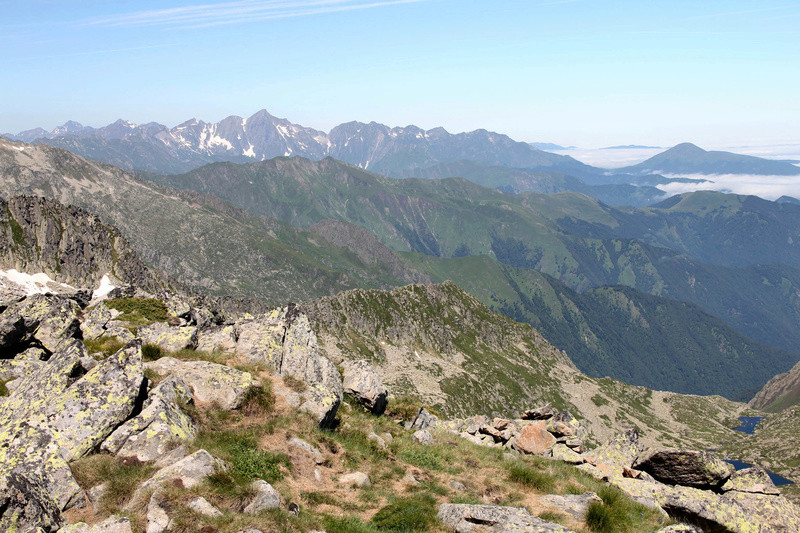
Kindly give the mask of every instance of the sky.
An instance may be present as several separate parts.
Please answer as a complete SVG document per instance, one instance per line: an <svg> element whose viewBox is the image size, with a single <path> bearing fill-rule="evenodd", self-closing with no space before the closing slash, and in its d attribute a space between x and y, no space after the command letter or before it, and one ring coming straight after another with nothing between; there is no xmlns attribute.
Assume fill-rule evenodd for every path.
<svg viewBox="0 0 800 533"><path fill-rule="evenodd" d="M172 127L192 117L214 122L230 115L249 116L262 108L296 123L324 130L351 120L382 122L391 126L444 127L453 133L483 128L508 134L516 140L593 147L632 144L669 146L688 140L706 148L800 142L800 3L793 1L675 1L505 0L262 0L214 1L0 0L0 132L15 132L36 127L51 129L71 119L96 128L122 118L138 123L154 121Z"/></svg>

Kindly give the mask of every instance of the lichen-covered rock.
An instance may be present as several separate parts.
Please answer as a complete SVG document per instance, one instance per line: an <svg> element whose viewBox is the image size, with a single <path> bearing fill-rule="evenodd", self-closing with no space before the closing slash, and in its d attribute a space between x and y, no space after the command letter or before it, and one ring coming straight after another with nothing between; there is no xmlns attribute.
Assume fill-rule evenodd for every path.
<svg viewBox="0 0 800 533"><path fill-rule="evenodd" d="M180 377L192 390L194 398L194 402L200 405L216 405L223 409L235 409L239 408L252 390L262 385L247 372L243 372L227 366L205 361L184 361L169 357L164 357L154 361L145 363L145 367L152 370L161 375L172 375Z"/></svg>
<svg viewBox="0 0 800 533"><path fill-rule="evenodd" d="M800 531L800 508L785 498L779 496L732 491L721 494L713 491L678 485L667 485L659 482L626 478L614 479L614 484L638 502L647 504L651 502L671 514L683 517L689 521L703 526L702 530L721 531L729 531L733 533L755 533Z"/></svg>
<svg viewBox="0 0 800 533"><path fill-rule="evenodd" d="M143 344L153 344L167 351L177 351L185 349L193 349L197 347L198 339L198 331L196 327L192 326L172 326L164 322L157 322L147 326L140 327L137 334L142 340Z"/></svg>
<svg viewBox="0 0 800 533"><path fill-rule="evenodd" d="M279 371L283 352L283 340L286 332L285 309L276 309L267 315L254 319L237 322L236 329L238 335L236 343L236 351L240 356L253 363L261 363L267 365L276 371Z"/></svg>
<svg viewBox="0 0 800 533"><path fill-rule="evenodd" d="M329 427L333 425L343 394L341 378L335 366L330 360L319 353L316 335L312 331L307 316L290 306L286 314L287 329L284 337L282 357L278 373L282 376L290 375L305 382L307 387L303 394L305 400L300 407L314 416L320 427Z"/></svg>
<svg viewBox="0 0 800 533"><path fill-rule="evenodd" d="M211 311L204 307L192 307L189 322L202 330L213 326L215 320L215 316Z"/></svg>
<svg viewBox="0 0 800 533"><path fill-rule="evenodd" d="M141 462L155 460L171 450L176 443L190 441L196 434L197 428L193 420L180 409L178 402L188 403L192 396L191 389L180 378L173 376L158 384L151 392L140 414L121 425L102 443L101 450L124 457L132 457Z"/></svg>
<svg viewBox="0 0 800 533"><path fill-rule="evenodd" d="M189 320L192 308L191 302L187 298L174 293L166 292L161 294L159 299L164 303L167 310L170 315L175 318Z"/></svg>
<svg viewBox="0 0 800 533"><path fill-rule="evenodd" d="M7 381L25 377L33 374L39 370L46 363L37 360L17 359L0 359L0 379Z"/></svg>
<svg viewBox="0 0 800 533"><path fill-rule="evenodd" d="M80 312L80 307L75 301L60 296L37 294L28 297L10 306L0 314L0 355L5 357L22 347L26 343L35 338L45 349L51 352L56 352L64 342L77 336L80 330L78 317Z"/></svg>
<svg viewBox="0 0 800 533"><path fill-rule="evenodd" d="M419 410L413 420L408 421L405 425L405 429L413 429L420 430L437 427L441 422L440 418L431 413L423 407L419 409Z"/></svg>
<svg viewBox="0 0 800 533"><path fill-rule="evenodd" d="M556 443L551 451L552 458L571 464L579 464L587 462L584 456L578 453L563 443Z"/></svg>
<svg viewBox="0 0 800 533"><path fill-rule="evenodd" d="M550 453L556 443L556 439L550 432L545 429L545 421L541 420L530 423L525 426L520 433L512 442L511 447L515 450L525 454L544 455Z"/></svg>
<svg viewBox="0 0 800 533"><path fill-rule="evenodd" d="M244 514L254 515L266 510L279 508L281 504L281 496L270 484L262 480L257 480L252 483L251 487L255 491L255 495L249 504L244 509Z"/></svg>
<svg viewBox="0 0 800 533"><path fill-rule="evenodd" d="M554 509L570 515L581 521L585 516L591 503L602 503L603 500L594 492L585 492L584 494L576 495L566 494L568 495L544 495L539 500Z"/></svg>
<svg viewBox="0 0 800 533"><path fill-rule="evenodd" d="M693 525L686 524L680 523L682 524L675 524L668 526L666 526L656 531L655 533L703 533L703 530Z"/></svg>
<svg viewBox="0 0 800 533"><path fill-rule="evenodd" d="M154 473L150 478L137 488L132 497L129 506L141 501L142 497L169 482L178 483L185 488L190 488L198 484L209 475L219 471L225 471L226 467L224 463L210 454L205 450L200 450L175 463L163 468Z"/></svg>
<svg viewBox="0 0 800 533"><path fill-rule="evenodd" d="M120 312L114 309L109 308L105 303L101 301L92 307L84 311L84 317L80 326L84 339L92 340L100 337L106 334L106 326L110 321L119 316Z"/></svg>
<svg viewBox="0 0 800 533"><path fill-rule="evenodd" d="M507 507L488 505L454 504L446 503L439 506L438 519L457 533L476 533L482 531L496 533L540 533L555 532L566 533L570 530L560 525L552 523L531 515L529 511L523 507Z"/></svg>
<svg viewBox="0 0 800 533"><path fill-rule="evenodd" d="M82 523L66 526L57 531L59 533L132 533L132 527L129 519L125 517L112 516L95 525L89 525Z"/></svg>
<svg viewBox="0 0 800 533"><path fill-rule="evenodd" d="M734 472L722 487L722 491L735 491L775 495L780 494L780 490L775 486L766 470L758 466L747 468Z"/></svg>
<svg viewBox="0 0 800 533"><path fill-rule="evenodd" d="M616 435L606 443L586 453L586 460L596 465L601 463L630 468L637 459L643 450L638 433L635 429L631 429Z"/></svg>
<svg viewBox="0 0 800 533"><path fill-rule="evenodd" d="M198 340L197 349L204 351L212 351L235 352L237 349L237 332L235 326L231 325L213 327L206 329L201 329L198 334Z"/></svg>
<svg viewBox="0 0 800 533"><path fill-rule="evenodd" d="M0 478L0 531L7 532L26 532L43 531L48 533L57 531L63 522L59 506L50 493L48 489L38 476L25 472L14 471Z"/></svg>
<svg viewBox="0 0 800 533"><path fill-rule="evenodd" d="M50 425L56 433L63 457L68 460L77 459L96 447L108 437L113 430L130 416L144 380L142 363L141 346L137 343L132 343L100 363L72 385L61 395L53 399L47 407L45 413Z"/></svg>
<svg viewBox="0 0 800 533"><path fill-rule="evenodd" d="M348 361L343 363L344 377L342 385L345 393L353 397L369 411L379 416L386 410L388 392L374 367L366 361Z"/></svg>
<svg viewBox="0 0 800 533"><path fill-rule="evenodd" d="M721 486L735 471L733 466L708 452L702 451L667 449L648 450L631 466L635 469L645 471L656 479L665 483L689 486L701 488L712 488Z"/></svg>

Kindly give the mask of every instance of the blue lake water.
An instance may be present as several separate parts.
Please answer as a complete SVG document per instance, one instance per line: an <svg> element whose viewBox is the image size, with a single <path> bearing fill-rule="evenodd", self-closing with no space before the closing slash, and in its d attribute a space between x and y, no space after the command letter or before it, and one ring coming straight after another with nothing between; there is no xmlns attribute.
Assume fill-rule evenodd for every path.
<svg viewBox="0 0 800 533"><path fill-rule="evenodd" d="M739 418L741 425L733 430L749 434L753 434L757 426L765 417L745 417L743 416ZM776 486L792 484L795 483L788 479L768 471L766 471ZM742 461L734 460L725 460L734 466L736 470L741 470L753 466Z"/></svg>
<svg viewBox="0 0 800 533"><path fill-rule="evenodd" d="M784 485L792 484L795 483L788 479L768 471L767 471L774 484L777 486ZM734 466L737 471L740 470L751 467L753 465L740 461L736 460L732 460L726 459L726 461Z"/></svg>
<svg viewBox="0 0 800 533"><path fill-rule="evenodd" d="M740 427L734 428L735 431L739 431L748 434L753 434L757 425L765 417L738 417L741 423Z"/></svg>

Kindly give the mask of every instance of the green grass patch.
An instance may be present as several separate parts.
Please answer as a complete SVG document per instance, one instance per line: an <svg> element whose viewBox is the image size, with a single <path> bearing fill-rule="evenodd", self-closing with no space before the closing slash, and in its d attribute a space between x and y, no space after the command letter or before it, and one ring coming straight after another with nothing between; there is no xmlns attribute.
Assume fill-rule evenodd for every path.
<svg viewBox="0 0 800 533"><path fill-rule="evenodd" d="M436 500L428 494L420 494L409 497L396 499L395 501L381 508L370 521L379 531L402 532L420 532L429 531L437 521Z"/></svg>
<svg viewBox="0 0 800 533"><path fill-rule="evenodd" d="M308 388L305 382L294 377L290 375L286 375L282 378L285 385L289 388L295 392L302 393Z"/></svg>
<svg viewBox="0 0 800 533"><path fill-rule="evenodd" d="M6 381L4 380L0 380L0 397L4 397L9 396L9 392L6 385Z"/></svg>
<svg viewBox="0 0 800 533"><path fill-rule="evenodd" d="M116 309L122 313L117 320L123 320L136 325L145 325L155 322L164 322L168 321L170 317L166 305L160 300L152 298L134 298L125 297L106 300L106 305L110 308Z"/></svg>
<svg viewBox="0 0 800 533"><path fill-rule="evenodd" d="M102 483L106 483L106 490L101 500L101 508L109 512L115 511L121 508L140 484L146 480L156 469L151 465L134 461L122 461L112 455L96 454L75 461L70 465L73 474L79 485L86 490Z"/></svg>
<svg viewBox="0 0 800 533"><path fill-rule="evenodd" d="M511 481L515 482L542 492L549 492L554 488L555 484L553 475L546 469L538 466L520 462L512 464L508 467L508 476Z"/></svg>
<svg viewBox="0 0 800 533"><path fill-rule="evenodd" d="M595 394L595 395L591 397L591 401L598 407L609 404L609 400L606 398L598 394Z"/></svg>
<svg viewBox="0 0 800 533"><path fill-rule="evenodd" d="M325 517L323 521L326 533L377 533L382 530L377 529L372 523L365 523L361 520L355 517L348 517L344 518L334 517Z"/></svg>
<svg viewBox="0 0 800 533"><path fill-rule="evenodd" d="M143 360L148 361L154 361L164 357L165 353L162 348L154 344L146 343L141 348Z"/></svg>
<svg viewBox="0 0 800 533"><path fill-rule="evenodd" d="M441 457L437 451L430 447L413 447L401 449L398 455L400 459L408 463L423 469L439 471L444 470L444 463Z"/></svg>
<svg viewBox="0 0 800 533"><path fill-rule="evenodd" d="M114 336L103 336L92 340L83 340L84 344L90 354L101 353L106 357L110 356L122 349L126 344L118 338Z"/></svg>
<svg viewBox="0 0 800 533"><path fill-rule="evenodd" d="M243 430L203 430L195 440L195 445L228 462L231 466L229 472L232 477L238 481L244 482L260 479L273 483L282 479L287 471L291 471L291 464L288 457L283 454L266 451L259 448L256 436L251 431Z"/></svg>

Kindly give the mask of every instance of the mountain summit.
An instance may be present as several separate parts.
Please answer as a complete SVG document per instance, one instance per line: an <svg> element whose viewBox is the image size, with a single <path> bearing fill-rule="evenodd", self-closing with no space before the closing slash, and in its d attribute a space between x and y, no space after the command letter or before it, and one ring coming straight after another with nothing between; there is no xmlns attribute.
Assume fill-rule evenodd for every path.
<svg viewBox="0 0 800 533"><path fill-rule="evenodd" d="M679 144L636 165L620 169L620 173L641 174L659 173L672 174L746 174L769 175L800 175L800 167L784 161L778 161L721 151L707 151L691 143L686 142Z"/></svg>

